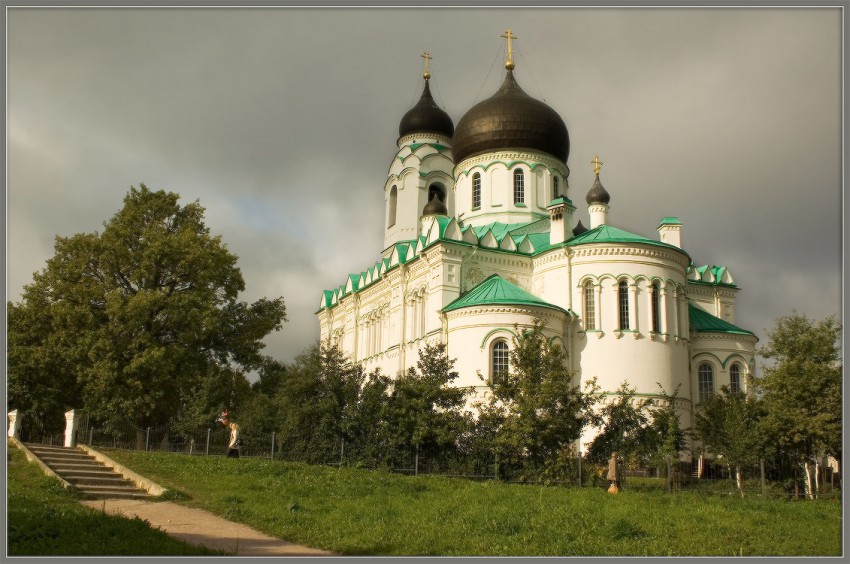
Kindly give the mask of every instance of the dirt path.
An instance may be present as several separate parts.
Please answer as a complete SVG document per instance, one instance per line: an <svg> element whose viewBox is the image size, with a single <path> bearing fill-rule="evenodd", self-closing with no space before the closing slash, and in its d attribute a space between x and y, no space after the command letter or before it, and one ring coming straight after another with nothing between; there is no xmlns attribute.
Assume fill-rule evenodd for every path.
<svg viewBox="0 0 850 564"><path fill-rule="evenodd" d="M155 502L119 499L81 501L83 505L108 513L140 518L149 522L152 527L161 529L168 534L190 544L203 546L241 556L334 556L333 553L295 544L267 535L247 526L229 521L202 509L190 508L170 502Z"/></svg>

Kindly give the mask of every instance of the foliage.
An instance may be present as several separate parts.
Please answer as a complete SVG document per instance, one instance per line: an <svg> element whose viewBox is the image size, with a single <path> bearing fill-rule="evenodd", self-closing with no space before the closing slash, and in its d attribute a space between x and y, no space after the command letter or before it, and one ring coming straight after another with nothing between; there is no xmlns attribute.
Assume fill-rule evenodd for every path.
<svg viewBox="0 0 850 564"><path fill-rule="evenodd" d="M653 407L650 411L650 423L645 429L641 446L639 450L641 458L653 466L658 467L674 464L679 460L680 453L686 448L686 433L681 427L680 420L676 407L678 398L679 388L669 395L659 383L661 391L660 399L653 400Z"/></svg>
<svg viewBox="0 0 850 564"><path fill-rule="evenodd" d="M84 404L96 418L107 420L130 416L141 426L161 424L175 415L205 381L223 373L254 369L261 364L262 337L279 328L286 315L282 298L262 299L249 305L236 299L245 286L234 256L218 236L212 236L203 221L204 210L197 201L181 207L177 193L149 190L143 184L126 194L123 207L104 225L103 233L86 233L56 238L54 255L26 288L20 304L9 304L9 357L10 405L56 415L59 410Z"/></svg>
<svg viewBox="0 0 850 564"><path fill-rule="evenodd" d="M731 392L727 386L722 386L721 393L710 395L699 407L695 415L694 434L709 451L731 467L736 468L739 475L742 467L756 463L765 455L766 443L759 427L762 416L761 403L754 397L747 397L743 392ZM741 495L743 495L743 483L739 476L738 485Z"/></svg>
<svg viewBox="0 0 850 564"><path fill-rule="evenodd" d="M534 479L544 475L552 479L566 479L556 469L564 467L562 463L592 416L592 407L595 401L595 381L588 382L583 390L573 383L573 374L567 369L567 353L545 336L542 323L536 320L532 327L516 336L510 355L511 369L507 375L492 385L492 393L489 400L478 405L480 412L475 434L491 442L498 457L499 470L503 476L516 479Z"/></svg>
<svg viewBox="0 0 850 564"><path fill-rule="evenodd" d="M458 439L468 427L468 417L460 412L466 401L467 390L451 386L459 374L452 370L455 361L448 358L445 344L440 343L435 345L427 345L420 350L416 368L412 367L392 383L391 392L386 405L387 430L392 434L392 440L399 455L422 452L435 457L455 449Z"/></svg>
<svg viewBox="0 0 850 564"><path fill-rule="evenodd" d="M624 556L842 555L842 505L833 502L791 503L780 500L683 492L666 496L661 487L648 491L627 490L617 496L608 495L603 488L569 488L510 484L494 481L479 482L433 476L411 477L352 468L334 468L260 459L232 459L160 453L109 451L108 456L161 484L188 493L192 504L286 540L347 555L540 556Z"/></svg>
<svg viewBox="0 0 850 564"><path fill-rule="evenodd" d="M102 555L140 556L147 555L208 555L220 553L186 544L169 536L164 531L152 529L149 524L139 518L129 519L122 516L109 515L80 505L78 493L63 488L56 479L45 476L35 464L30 464L19 450L10 447L8 454L8 491L7 548L9 556L39 555L43 556Z"/></svg>
<svg viewBox="0 0 850 564"><path fill-rule="evenodd" d="M637 462L633 458L641 451L649 422L648 407L652 401L648 399L636 399L637 393L636 388L630 387L627 382L623 382L611 400L603 405L598 414L601 425L601 431L594 439L588 449L588 459L595 462L601 462L608 459L615 451L619 458L626 461Z"/></svg>
<svg viewBox="0 0 850 564"><path fill-rule="evenodd" d="M352 363L337 346L322 343L313 346L297 357L294 363L283 373L277 394L273 399L280 415L278 423L281 449L288 457L309 462L325 463L341 456L342 441L352 436L352 422L355 418L361 390L366 382L366 375L361 365Z"/></svg>
<svg viewBox="0 0 850 564"><path fill-rule="evenodd" d="M778 319L775 328L768 333L769 343L758 352L763 358L775 360L775 364L764 368L762 377L754 381L756 389L763 399L765 410L763 430L774 438L779 448L800 462L812 460L817 455L828 454L841 459L842 411L842 367L838 345L842 330L835 317L829 317L818 322L795 313Z"/></svg>

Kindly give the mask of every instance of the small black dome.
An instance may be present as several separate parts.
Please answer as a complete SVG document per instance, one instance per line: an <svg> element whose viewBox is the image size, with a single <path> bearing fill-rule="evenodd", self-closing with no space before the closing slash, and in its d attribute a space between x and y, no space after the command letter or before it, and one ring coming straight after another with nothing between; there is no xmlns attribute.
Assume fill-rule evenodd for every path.
<svg viewBox="0 0 850 564"><path fill-rule="evenodd" d="M588 231L588 229L584 226L583 225L580 220L579 220L576 226L573 228L572 232L574 236L577 236Z"/></svg>
<svg viewBox="0 0 850 564"><path fill-rule="evenodd" d="M439 196L437 194L433 194L431 199L424 207L422 213L423 216L435 215L448 216L448 211L444 202L440 200Z"/></svg>
<svg viewBox="0 0 850 564"><path fill-rule="evenodd" d="M399 137L414 133L435 133L452 137L454 130L454 125L449 115L436 104L431 95L428 81L426 80L422 96L415 106L404 115L399 126Z"/></svg>
<svg viewBox="0 0 850 564"><path fill-rule="evenodd" d="M472 107L460 120L456 129L452 144L455 162L459 163L470 156L502 149L530 149L544 152L566 162L569 152L569 138L566 125L557 112L543 102L533 98L524 92L513 77L513 72L509 69L502 85L494 95Z"/></svg>
<svg viewBox="0 0 850 564"><path fill-rule="evenodd" d="M608 204L610 201L610 196L601 183L599 177L598 173L597 173L595 182L589 192L587 193L586 200L589 205L598 204Z"/></svg>

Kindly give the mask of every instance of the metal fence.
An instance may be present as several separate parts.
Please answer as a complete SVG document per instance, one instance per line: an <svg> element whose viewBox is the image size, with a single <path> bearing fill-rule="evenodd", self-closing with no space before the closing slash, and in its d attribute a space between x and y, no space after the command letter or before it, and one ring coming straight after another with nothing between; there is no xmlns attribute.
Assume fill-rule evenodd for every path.
<svg viewBox="0 0 850 564"><path fill-rule="evenodd" d="M524 472L500 462L495 454L478 452L473 454L455 452L436 456L423 452L411 452L408 457L396 458L394 463L382 466L375 464L369 452L359 451L341 439L326 459L304 461L282 449L274 432L266 433L243 427L239 432L244 444L240 449L240 456L303 462L333 466L350 466L373 470L379 469L412 476L437 475L475 480L497 480L502 482L604 488L608 486L607 465L592 463L577 455L565 456L556 471ZM223 425L188 430L174 425L140 428L131 421L100 427L83 413L75 437L76 443L95 447L179 453L198 456L222 456L227 455L230 431ZM621 486L626 489L643 490L691 491L717 494L740 495L735 468L712 460L704 460L702 464L695 460L691 462L679 462L668 467L639 468L627 467L621 473ZM778 458L742 468L744 494L775 497L801 497L805 489L802 468L786 459ZM64 441L64 432L55 432L58 424L46 425L37 418L23 418L20 437L23 442L62 445ZM828 466L820 466L817 478L817 494L824 496L835 496L840 492L841 476Z"/></svg>

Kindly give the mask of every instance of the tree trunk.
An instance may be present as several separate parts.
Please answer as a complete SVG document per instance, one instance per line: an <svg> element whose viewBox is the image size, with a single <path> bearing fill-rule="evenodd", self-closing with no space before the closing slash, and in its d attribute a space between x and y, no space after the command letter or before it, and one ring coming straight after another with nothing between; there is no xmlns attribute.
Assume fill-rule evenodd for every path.
<svg viewBox="0 0 850 564"><path fill-rule="evenodd" d="M743 482L743 477L741 467L740 465L736 465L736 480L738 489L742 498L744 497Z"/></svg>
<svg viewBox="0 0 850 564"><path fill-rule="evenodd" d="M819 458L815 462L815 472L814 476L815 480L815 486L814 488L816 498L820 492L821 486L821 478L822 466Z"/></svg>
<svg viewBox="0 0 850 564"><path fill-rule="evenodd" d="M803 465L804 466L805 482L805 497L808 499L814 499L813 488L813 465L809 461L805 461Z"/></svg>

